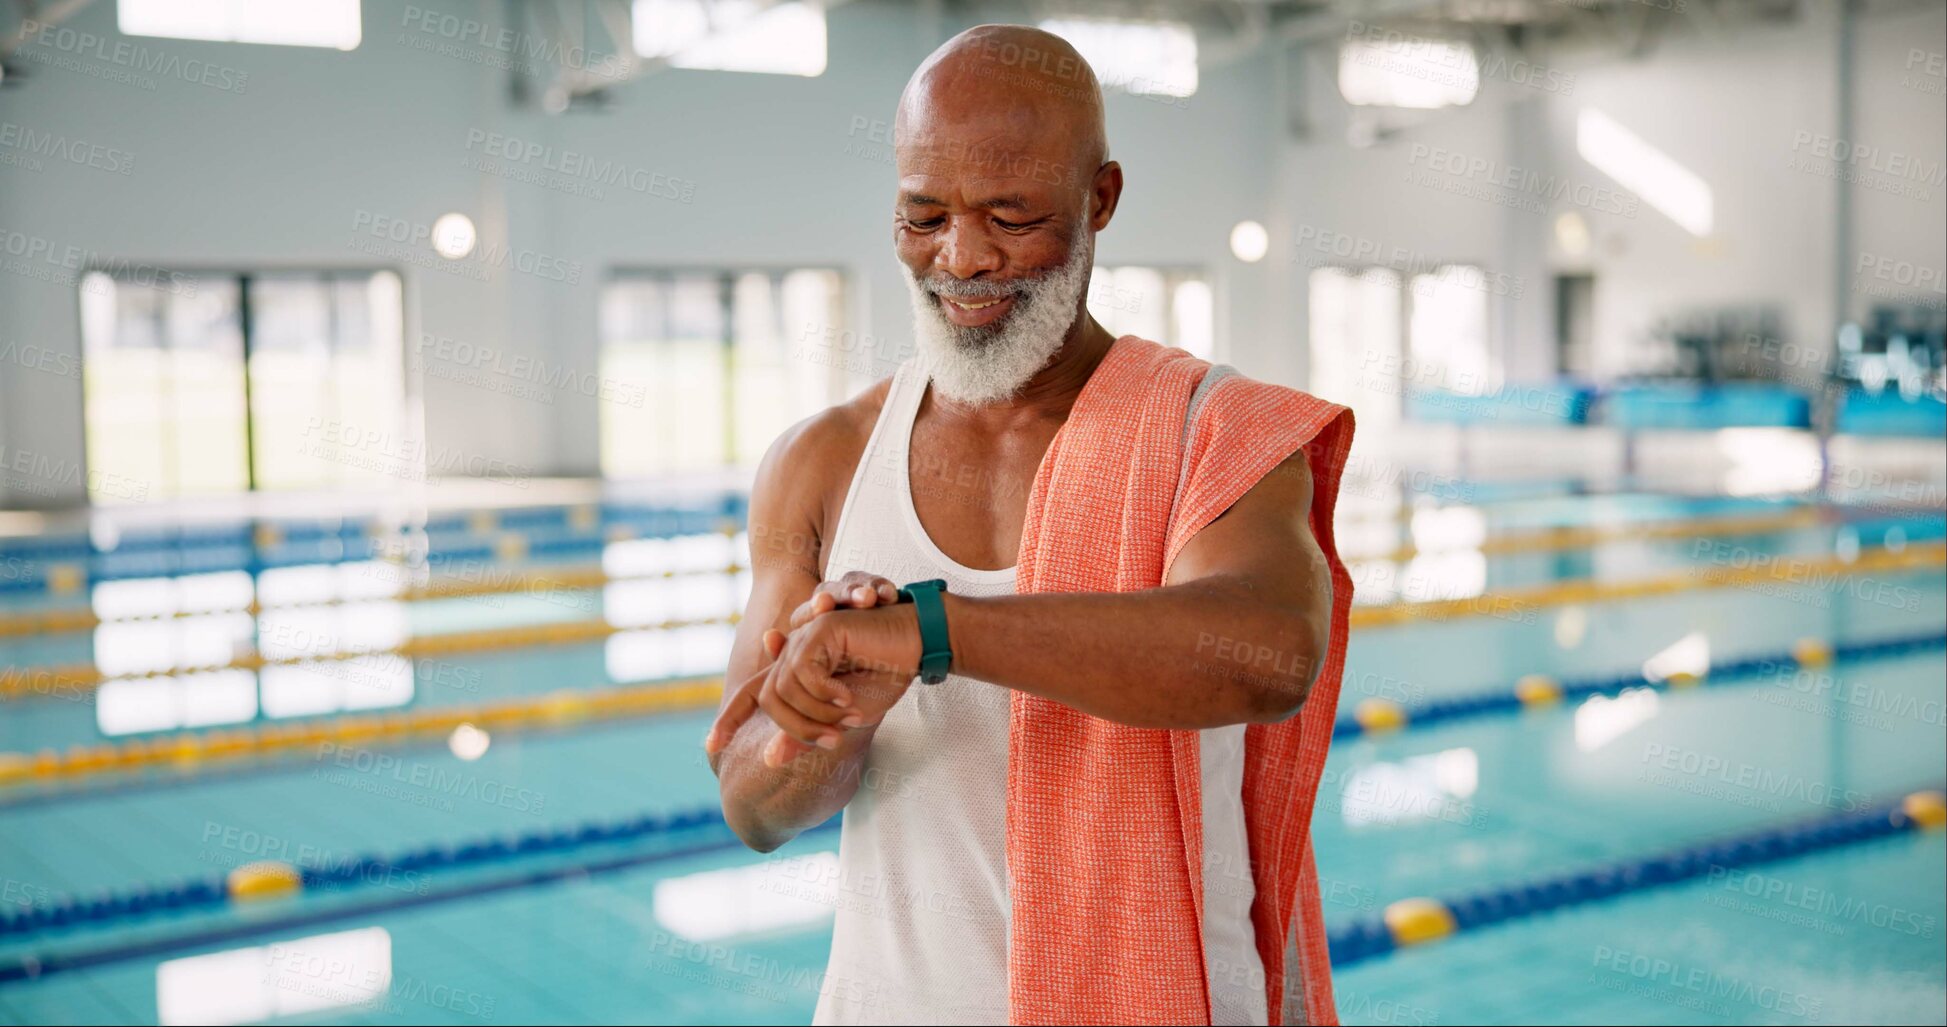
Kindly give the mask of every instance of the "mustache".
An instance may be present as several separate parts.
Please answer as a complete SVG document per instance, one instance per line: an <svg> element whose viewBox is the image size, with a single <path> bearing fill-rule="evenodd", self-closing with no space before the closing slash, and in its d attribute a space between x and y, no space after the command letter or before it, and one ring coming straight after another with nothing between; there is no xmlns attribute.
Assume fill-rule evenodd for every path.
<svg viewBox="0 0 1947 1027"><path fill-rule="evenodd" d="M936 296L946 296L958 299L998 299L1025 295L1043 279L1039 277L1008 282L1002 282L955 279L948 275L931 275L915 278L916 283L927 293Z"/></svg>

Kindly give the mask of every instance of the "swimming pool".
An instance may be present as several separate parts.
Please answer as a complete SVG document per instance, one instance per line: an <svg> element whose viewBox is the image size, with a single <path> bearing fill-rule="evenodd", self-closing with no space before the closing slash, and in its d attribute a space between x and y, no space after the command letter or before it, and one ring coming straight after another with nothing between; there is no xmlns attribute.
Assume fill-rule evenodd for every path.
<svg viewBox="0 0 1947 1027"><path fill-rule="evenodd" d="M173 613L139 635L116 623L66 633L0 637L6 665L76 668L109 649L150 653L127 665L152 676L30 693L7 705L0 750L102 748L49 774L19 766L1 793L0 1017L11 1023L327 1019L338 1023L807 1021L822 978L833 904L888 901L832 877L835 830L813 832L768 857L744 851L711 815L717 791L697 748L708 712L561 704L560 691L642 686L717 670L741 583L734 538L709 521L667 519L672 536L528 547L528 560L504 560L465 517L442 531L449 553L476 553L471 579L508 590L411 602L378 588L355 546L342 561L206 572L254 577L240 610ZM1381 517L1346 530L1347 549L1392 558L1355 564L1365 605L1446 604L1439 619L1374 620L1355 631L1340 715L1374 699L1405 712L1403 729L1365 734L1351 720L1328 765L1313 829L1327 926L1342 936L1377 922L1396 899L1464 897L1732 836L1890 807L1947 777L1941 704L1947 587L1926 548L1942 536L1938 514L1653 531L1658 524L1794 514L1794 507L1748 501L1542 494ZM1512 918L1421 946L1347 961L1334 976L1347 1023L1938 1021L1947 1002L1941 833L1902 831ZM237 905L198 889L240 865L271 859L307 876L302 894ZM1415 721L1411 712L1509 688L1531 674L1568 686L1569 701ZM332 726L258 750L160 754L138 747L187 735L258 746L287 724ZM1752 574L1753 568L1888 552L1925 558L1859 573ZM1720 577L1642 596L1563 586L1713 573ZM607 577L592 588L538 587L511 574L566 575L600 557ZM268 668L238 660L237 635L286 641L290 658ZM415 638L509 638L551 624L526 644L414 650ZM80 607L82 598L12 591L6 613ZM482 715L461 728L430 717L416 731L402 719L444 709ZM1792 655L1807 637L1838 649L1829 667ZM1549 529L1613 528L1588 544Z"/></svg>

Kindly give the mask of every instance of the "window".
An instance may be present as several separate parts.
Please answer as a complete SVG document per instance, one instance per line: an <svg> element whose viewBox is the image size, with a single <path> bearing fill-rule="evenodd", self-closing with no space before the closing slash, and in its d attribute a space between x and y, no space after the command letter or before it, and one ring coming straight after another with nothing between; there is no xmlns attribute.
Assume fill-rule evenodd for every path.
<svg viewBox="0 0 1947 1027"><path fill-rule="evenodd" d="M1051 19L1040 22L1040 27L1069 41L1089 64L1104 88L1133 94L1184 98L1194 94L1198 86L1197 42L1193 30L1188 25L1089 19ZM1057 67L1043 68L1037 59L1023 54L1017 61L1024 70L1056 75L1063 74ZM995 56L1003 63L1013 63L1004 50Z"/></svg>
<svg viewBox="0 0 1947 1027"><path fill-rule="evenodd" d="M689 69L784 74L813 77L823 74L827 61L826 21L822 6L804 2L764 4L749 0L634 0L632 40L639 56L668 60L670 66Z"/></svg>
<svg viewBox="0 0 1947 1027"><path fill-rule="evenodd" d="M246 43L294 45L353 50L361 40L360 0L117 0L117 26L123 34Z"/></svg>
<svg viewBox="0 0 1947 1027"><path fill-rule="evenodd" d="M265 489L309 488L379 480L392 470L376 461L344 459L337 449L319 449L320 439L343 439L347 428L397 449L403 409L401 284L393 272L168 275L147 280L92 272L82 286L84 425L90 499L103 504Z"/></svg>
<svg viewBox="0 0 1947 1027"><path fill-rule="evenodd" d="M1403 396L1409 391L1440 391L1476 395L1492 392L1498 371L1489 348L1487 298L1495 281L1473 265L1446 264L1413 274L1382 267L1325 267L1314 270L1309 278L1311 392L1353 408L1362 427L1391 426L1400 422Z"/></svg>
<svg viewBox="0 0 1947 1027"><path fill-rule="evenodd" d="M1346 102L1358 106L1434 109L1469 104L1479 90L1479 65L1474 49L1466 43L1435 40L1373 29L1365 37L1348 39L1341 44L1338 68L1338 88Z"/></svg>
<svg viewBox="0 0 1947 1027"><path fill-rule="evenodd" d="M1116 337L1131 334L1181 348L1205 360L1214 359L1214 306L1211 288L1200 271L1132 266L1095 268L1090 283L1088 302L1090 314Z"/></svg>
<svg viewBox="0 0 1947 1027"><path fill-rule="evenodd" d="M1357 269L1329 267L1314 270L1310 277L1309 347L1311 368L1309 392L1352 408L1361 427L1368 431L1397 423L1401 413L1396 381L1383 372L1390 367L1396 374L1400 358L1401 291L1398 273L1384 268Z"/></svg>
<svg viewBox="0 0 1947 1027"><path fill-rule="evenodd" d="M620 479L757 464L770 445L787 427L842 399L850 387L875 369L837 356L850 337L842 331L843 283L840 273L823 268L782 271L724 270L624 273L606 286L601 300L602 378L644 392L641 404L604 403L601 412L601 461L604 476Z"/></svg>

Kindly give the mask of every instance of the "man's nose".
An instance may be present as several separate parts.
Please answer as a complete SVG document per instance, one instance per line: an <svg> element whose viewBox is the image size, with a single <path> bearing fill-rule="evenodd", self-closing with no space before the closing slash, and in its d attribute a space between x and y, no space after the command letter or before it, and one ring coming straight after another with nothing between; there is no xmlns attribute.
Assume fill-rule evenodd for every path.
<svg viewBox="0 0 1947 1027"><path fill-rule="evenodd" d="M980 273L998 271L1003 263L1001 251L996 247L983 229L976 225L968 224L966 219L950 219L935 260L935 266L956 278L969 279Z"/></svg>

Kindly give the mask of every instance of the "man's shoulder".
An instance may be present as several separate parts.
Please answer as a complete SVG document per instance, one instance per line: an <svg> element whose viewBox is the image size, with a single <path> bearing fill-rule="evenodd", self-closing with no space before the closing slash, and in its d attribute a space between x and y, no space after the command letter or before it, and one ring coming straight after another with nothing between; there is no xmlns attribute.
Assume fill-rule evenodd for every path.
<svg viewBox="0 0 1947 1027"><path fill-rule="evenodd" d="M856 458L870 439L889 392L891 379L886 377L854 396L802 420L784 432L772 448L773 454L801 468L805 462L818 463L835 458Z"/></svg>
<svg viewBox="0 0 1947 1027"><path fill-rule="evenodd" d="M875 383L854 396L792 425L773 442L758 470L754 491L779 498L791 495L812 511L824 505L821 500L829 493L843 494L871 437L890 390L890 377Z"/></svg>

